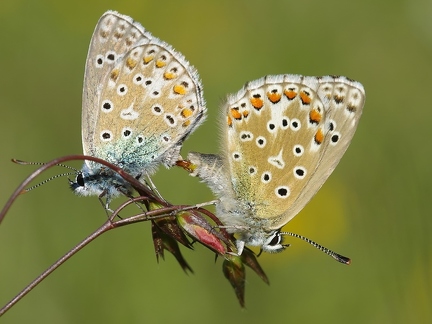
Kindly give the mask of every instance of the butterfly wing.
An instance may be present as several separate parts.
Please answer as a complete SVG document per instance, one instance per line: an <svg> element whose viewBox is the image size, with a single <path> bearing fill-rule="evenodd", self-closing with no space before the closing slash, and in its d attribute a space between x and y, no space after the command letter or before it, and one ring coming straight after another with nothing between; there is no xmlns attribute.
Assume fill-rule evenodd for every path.
<svg viewBox="0 0 432 324"><path fill-rule="evenodd" d="M297 214L318 190L334 169L348 146L355 131L364 103L364 90L360 84L341 77L306 77L294 75L276 75L263 78L249 83L237 94L229 97L225 109L227 116L227 125L224 133L229 170L232 177L231 184L237 200L244 206L249 206L252 219L258 220L268 220L268 229L280 228Z"/></svg>

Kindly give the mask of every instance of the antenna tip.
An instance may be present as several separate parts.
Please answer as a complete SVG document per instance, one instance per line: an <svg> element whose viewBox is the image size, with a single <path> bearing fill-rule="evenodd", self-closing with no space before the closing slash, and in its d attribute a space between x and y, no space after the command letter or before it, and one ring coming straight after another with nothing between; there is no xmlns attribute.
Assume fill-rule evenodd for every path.
<svg viewBox="0 0 432 324"><path fill-rule="evenodd" d="M344 264L349 265L351 264L351 259L347 257L343 256L339 254L335 254L334 257L337 261Z"/></svg>
<svg viewBox="0 0 432 324"><path fill-rule="evenodd" d="M14 163L18 164L22 164L25 162L20 160L13 158L10 160Z"/></svg>

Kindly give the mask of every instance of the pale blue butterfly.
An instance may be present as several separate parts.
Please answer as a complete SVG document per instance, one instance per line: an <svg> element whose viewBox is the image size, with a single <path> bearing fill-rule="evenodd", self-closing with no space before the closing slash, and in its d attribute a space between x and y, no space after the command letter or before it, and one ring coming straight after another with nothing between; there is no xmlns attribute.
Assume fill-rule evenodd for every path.
<svg viewBox="0 0 432 324"><path fill-rule="evenodd" d="M179 152L185 138L201 124L205 118L206 110L202 92L202 86L197 72L182 55L164 42L154 37L130 17L109 10L100 18L92 37L86 63L84 82L82 120L82 140L84 154L100 158L120 167L127 172L138 179L145 174L153 173L159 163L171 167L180 157ZM71 187L76 194L106 196L108 206L110 199L122 193L129 195L133 189L125 180L109 169L95 162L86 161L74 182L70 182Z"/></svg>
<svg viewBox="0 0 432 324"><path fill-rule="evenodd" d="M345 77L328 76L322 77L307 77L296 75L276 75L262 78L248 83L236 94L229 96L224 106L224 119L222 123L222 154L218 155L190 152L187 159L193 164L191 175L197 176L207 183L219 199L216 209L216 215L224 224L229 232L237 234L237 252L241 254L245 245L258 246L266 252L280 252L287 246L282 243L282 235L287 234L302 238L339 260L339 255L307 239L296 234L281 232L281 228L293 218L304 207L320 188L332 172L347 149L358 125L365 99L364 89L361 84Z"/></svg>

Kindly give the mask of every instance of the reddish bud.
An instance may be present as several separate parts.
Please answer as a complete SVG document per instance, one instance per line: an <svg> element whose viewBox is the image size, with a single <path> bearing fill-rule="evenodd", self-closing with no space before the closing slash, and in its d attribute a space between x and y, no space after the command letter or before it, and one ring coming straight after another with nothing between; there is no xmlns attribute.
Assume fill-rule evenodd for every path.
<svg viewBox="0 0 432 324"><path fill-rule="evenodd" d="M180 227L189 235L197 241L206 246L217 253L221 255L225 255L226 251L225 243L224 237L217 231L214 228L206 219L196 212L184 212L184 211L177 214L177 221Z"/></svg>

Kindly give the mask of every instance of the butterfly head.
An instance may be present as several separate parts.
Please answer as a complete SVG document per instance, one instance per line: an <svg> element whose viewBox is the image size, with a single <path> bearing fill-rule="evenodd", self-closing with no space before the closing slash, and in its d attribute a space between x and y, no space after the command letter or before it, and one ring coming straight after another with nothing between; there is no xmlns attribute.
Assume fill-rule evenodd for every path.
<svg viewBox="0 0 432 324"><path fill-rule="evenodd" d="M69 180L69 184L72 191L76 194L82 196L89 196L96 195L101 197L104 196L109 200L120 195L122 193L130 195L133 189L129 183L127 182L116 173L110 169L103 167L90 168L88 164L85 162L81 171L77 172L76 176L74 180Z"/></svg>
<svg viewBox="0 0 432 324"><path fill-rule="evenodd" d="M241 232L238 237L236 241L237 252L240 256L242 254L245 245L254 246L260 247L261 252L274 253L278 253L283 251L283 250L290 245L283 244L283 238L280 230L265 232L261 230Z"/></svg>

